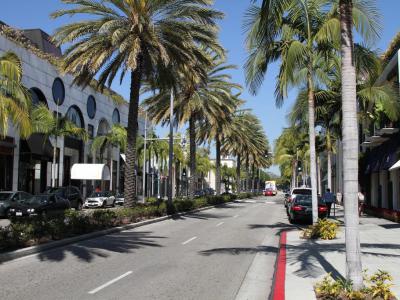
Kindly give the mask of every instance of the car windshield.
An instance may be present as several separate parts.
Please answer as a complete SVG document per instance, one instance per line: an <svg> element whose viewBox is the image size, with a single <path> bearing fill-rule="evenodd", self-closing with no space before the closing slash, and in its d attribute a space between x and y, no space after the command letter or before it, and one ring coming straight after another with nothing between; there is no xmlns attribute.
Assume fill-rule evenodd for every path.
<svg viewBox="0 0 400 300"><path fill-rule="evenodd" d="M299 195L311 195L312 193L311 189L294 189L292 193L292 194Z"/></svg>
<svg viewBox="0 0 400 300"><path fill-rule="evenodd" d="M104 197L106 196L105 192L94 192L89 196L92 197Z"/></svg>
<svg viewBox="0 0 400 300"><path fill-rule="evenodd" d="M9 200L9 199L13 194L14 193L2 192L0 194L0 201L4 201Z"/></svg>
<svg viewBox="0 0 400 300"><path fill-rule="evenodd" d="M34 196L30 198L26 201L26 203L31 204L40 204L46 202L48 199L49 201L49 196L45 195L38 195Z"/></svg>
<svg viewBox="0 0 400 300"><path fill-rule="evenodd" d="M123 198L124 196L124 194L122 193L118 193L117 196L119 198Z"/></svg>

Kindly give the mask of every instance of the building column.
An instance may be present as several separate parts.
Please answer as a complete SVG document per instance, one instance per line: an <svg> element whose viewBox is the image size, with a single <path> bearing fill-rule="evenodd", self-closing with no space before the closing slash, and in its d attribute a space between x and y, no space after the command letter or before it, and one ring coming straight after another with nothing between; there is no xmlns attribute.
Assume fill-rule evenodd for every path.
<svg viewBox="0 0 400 300"><path fill-rule="evenodd" d="M118 148L116 152L117 154L116 163L117 161L116 170L117 168L116 185L116 192L120 192L119 188L120 182L120 148Z"/></svg>
<svg viewBox="0 0 400 300"><path fill-rule="evenodd" d="M58 177L59 186L61 186L63 185L64 161L64 138L58 138L59 156L59 166L58 170L59 178Z"/></svg>
<svg viewBox="0 0 400 300"><path fill-rule="evenodd" d="M387 171L380 171L379 174L379 181L381 186L382 192L382 207L385 208L389 208L388 201L388 188L387 175Z"/></svg>
<svg viewBox="0 0 400 300"><path fill-rule="evenodd" d="M395 210L399 210L400 206L399 205L399 173L398 169L396 169L390 172L390 179L392 183L393 189L393 209Z"/></svg>
<svg viewBox="0 0 400 300"><path fill-rule="evenodd" d="M13 153L13 170L12 189L13 191L17 191L18 189L19 168L19 164L20 146L20 139L19 135L16 134L14 139L15 147Z"/></svg>
<svg viewBox="0 0 400 300"><path fill-rule="evenodd" d="M371 176L371 200L370 202L372 206L377 207L378 207L378 186L379 184L378 173L373 173L369 176Z"/></svg>

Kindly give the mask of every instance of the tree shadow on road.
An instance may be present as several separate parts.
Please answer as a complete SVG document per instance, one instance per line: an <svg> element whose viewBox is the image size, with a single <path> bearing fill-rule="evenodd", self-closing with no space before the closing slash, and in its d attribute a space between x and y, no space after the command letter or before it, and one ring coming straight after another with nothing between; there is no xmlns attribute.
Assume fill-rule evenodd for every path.
<svg viewBox="0 0 400 300"><path fill-rule="evenodd" d="M70 245L43 252L38 254L38 258L42 261L55 261L55 262L64 260L69 255L73 255L81 261L89 263L97 257L106 258L110 256L110 252L119 253L132 253L136 250L146 247L161 247L163 246L156 241L166 237L152 235L152 232L145 231L137 232L127 231L96 238Z"/></svg>
<svg viewBox="0 0 400 300"><path fill-rule="evenodd" d="M201 255L205 256L209 256L217 254L226 254L233 255L250 254L263 253L270 254L268 253L276 254L278 250L278 248L277 247L265 246L261 246L257 247L242 247L220 248L215 248L207 250L197 252Z"/></svg>
<svg viewBox="0 0 400 300"><path fill-rule="evenodd" d="M298 225L293 225L286 223L280 222L278 222L274 224L248 224L249 229L278 229L275 234L277 236L279 236L283 231L287 231L297 229L304 229L305 227L306 226Z"/></svg>

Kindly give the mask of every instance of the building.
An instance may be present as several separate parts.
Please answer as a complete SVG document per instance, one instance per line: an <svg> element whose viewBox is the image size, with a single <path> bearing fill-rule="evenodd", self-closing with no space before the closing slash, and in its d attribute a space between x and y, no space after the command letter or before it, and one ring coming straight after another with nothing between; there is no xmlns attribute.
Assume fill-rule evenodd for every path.
<svg viewBox="0 0 400 300"><path fill-rule="evenodd" d="M112 179L112 190L120 190L122 181L120 169L123 163L119 149L114 148L103 155L91 153L91 141L93 137L107 133L113 124L127 125L128 104L122 97L111 90L105 89L102 93L94 88L94 84L83 89L73 84L73 77L69 75L61 75L57 68L57 62L61 55L61 50L51 43L48 35L40 29L24 30L16 30L1 22L0 27L0 55L7 51L12 51L21 59L23 70L23 83L29 90L32 96L33 104L43 103L56 114L66 116L78 126L86 129L91 139L85 144L80 140L70 137L46 140L42 135L34 134L26 140L21 139L15 129L11 126L6 138L0 141L0 190L21 190L33 193L43 192L51 183L53 167L55 172L56 186L75 185L80 187L84 195L92 189L94 184L99 184L92 181L83 182L71 180L70 171L73 164L78 163L105 163L109 165L112 158L113 162ZM53 147L56 143L56 165L53 166ZM144 131L143 120L139 120L139 132Z"/></svg>
<svg viewBox="0 0 400 300"><path fill-rule="evenodd" d="M206 178L205 179L208 186L213 189L216 190L216 179L215 168L213 168L213 169L209 171ZM221 173L222 169L225 165L227 168L236 168L236 160L232 158L228 157L221 157ZM225 189L225 185L223 181L224 179L223 177L221 181L221 193L229 192ZM215 166L215 159L210 159L211 163ZM232 184L230 184L229 187L230 191L232 191ZM229 180L233 181L236 179L232 178ZM222 174L221 175L222 178Z"/></svg>
<svg viewBox="0 0 400 300"><path fill-rule="evenodd" d="M360 173L360 182L366 196L366 200L372 212L385 216L396 215L400 208L400 135L399 130L400 126L400 122L391 122L382 118L379 123L372 124L367 131L368 133L363 135L361 144L362 154ZM393 82L398 88L400 82L399 78L400 58L399 52L400 46L400 35L399 33L383 57L385 61L385 67L381 75L376 82L381 83L385 81Z"/></svg>

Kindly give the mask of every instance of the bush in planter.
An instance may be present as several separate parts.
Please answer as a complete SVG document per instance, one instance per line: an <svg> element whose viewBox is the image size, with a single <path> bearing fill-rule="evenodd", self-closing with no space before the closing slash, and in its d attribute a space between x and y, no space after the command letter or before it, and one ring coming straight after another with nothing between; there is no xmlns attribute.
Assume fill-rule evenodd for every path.
<svg viewBox="0 0 400 300"><path fill-rule="evenodd" d="M202 197L195 199L194 202L194 207L192 208L196 209L200 208L205 207L208 205L208 200L206 198Z"/></svg>
<svg viewBox="0 0 400 300"><path fill-rule="evenodd" d="M301 233L302 237L306 239L315 239L320 238L324 240L331 240L336 238L339 228L338 224L337 222L326 219L319 219L317 223L318 224L312 225L310 226Z"/></svg>
<svg viewBox="0 0 400 300"><path fill-rule="evenodd" d="M177 212L183 212L188 211L193 209L194 205L194 201L188 200L175 200L174 199L173 204Z"/></svg>
<svg viewBox="0 0 400 300"><path fill-rule="evenodd" d="M342 280L343 279L333 280L330 273L324 277L322 281L316 284L314 288L317 298L321 300L394 300L396 299L394 295L391 291L392 283L393 278L386 272L380 270L370 277L365 274L364 278L366 285L361 291L354 291L351 282Z"/></svg>

